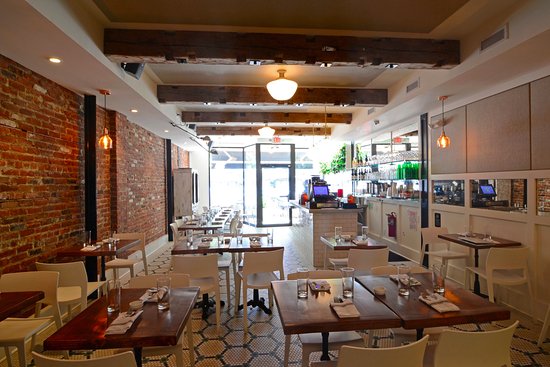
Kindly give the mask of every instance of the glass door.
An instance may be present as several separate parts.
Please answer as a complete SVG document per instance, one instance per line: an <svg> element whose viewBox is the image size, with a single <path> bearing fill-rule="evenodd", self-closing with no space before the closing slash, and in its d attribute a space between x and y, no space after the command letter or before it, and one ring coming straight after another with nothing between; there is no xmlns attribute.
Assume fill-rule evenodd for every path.
<svg viewBox="0 0 550 367"><path fill-rule="evenodd" d="M290 165L261 165L261 180L260 191L258 196L261 201L260 210L258 217L259 221L258 226L284 226L291 225L291 213L288 201L291 195L291 169Z"/></svg>

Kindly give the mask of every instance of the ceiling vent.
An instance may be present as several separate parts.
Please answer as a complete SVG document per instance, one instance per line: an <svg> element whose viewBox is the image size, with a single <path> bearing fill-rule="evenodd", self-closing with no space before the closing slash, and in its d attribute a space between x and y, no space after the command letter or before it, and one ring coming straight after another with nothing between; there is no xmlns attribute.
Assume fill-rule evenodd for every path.
<svg viewBox="0 0 550 367"><path fill-rule="evenodd" d="M418 79L412 83L408 85L407 85L406 89L406 93L410 93L411 92L419 87L419 79Z"/></svg>
<svg viewBox="0 0 550 367"><path fill-rule="evenodd" d="M508 34L508 24L505 24L504 26L497 30L497 31L487 38L481 41L480 47L480 51L484 51L488 49L498 43L504 40L508 39L509 35Z"/></svg>
<svg viewBox="0 0 550 367"><path fill-rule="evenodd" d="M372 107L367 110L368 115L369 115L375 112L375 107Z"/></svg>

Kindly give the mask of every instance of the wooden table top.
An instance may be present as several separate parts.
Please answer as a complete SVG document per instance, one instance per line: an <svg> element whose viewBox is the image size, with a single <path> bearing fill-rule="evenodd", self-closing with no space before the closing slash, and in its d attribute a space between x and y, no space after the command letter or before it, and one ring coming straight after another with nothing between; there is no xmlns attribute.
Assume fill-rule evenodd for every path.
<svg viewBox="0 0 550 367"><path fill-rule="evenodd" d="M193 254L219 253L224 252L232 253L262 251L271 251L285 248L283 246L279 246L267 243L267 238L258 236L260 239L261 247L250 247L250 237L243 237L243 244L237 244L237 239L233 237L225 239L230 241L220 245L217 236L204 236L193 241L193 245L189 246L185 244L181 244L174 247L171 252L172 255ZM199 247L199 243L201 243L203 237L211 237L213 241L207 242L211 245L208 247Z"/></svg>
<svg viewBox="0 0 550 367"><path fill-rule="evenodd" d="M460 234L457 233L453 234L444 234L438 235L439 238L472 248L481 249L487 249L493 247L506 247L521 246L520 242L505 239L496 237L492 237L492 241L490 242L477 243L467 240L470 238L475 241L482 240L485 236L482 234L477 234L475 233L471 236L467 238Z"/></svg>
<svg viewBox="0 0 550 367"><path fill-rule="evenodd" d="M510 318L510 311L462 288L458 284L447 279L445 297L460 308L461 311L440 313L418 299L422 291L432 290L432 273L419 273L412 276L421 282L420 286L411 287L411 292L409 296L398 296L398 284L386 276L360 276L355 279L373 294L373 287L380 286L386 287L385 296L376 296L401 318L403 328L408 329L416 329L441 326L447 326L460 324L488 322L498 320L506 320Z"/></svg>
<svg viewBox="0 0 550 367"><path fill-rule="evenodd" d="M321 236L320 238L321 242L322 242L330 248L334 250L348 250L353 248L358 249L377 249L386 248L388 245L376 241L370 238L367 239L367 243L362 243L356 240L343 241L339 244L337 243L335 238L331 237ZM354 243L353 241L357 241L359 243Z"/></svg>
<svg viewBox="0 0 550 367"><path fill-rule="evenodd" d="M189 287L171 289L170 309L165 311L157 311L157 303L144 303L143 312L126 333L119 335L105 335L105 331L113 320L117 317L118 313L108 314L106 297L102 297L72 319L44 341L45 350L101 349L176 345L184 329L194 307L199 291L199 287ZM145 293L146 289L132 289L122 288L121 312L126 312L129 302L136 300Z"/></svg>
<svg viewBox="0 0 550 367"><path fill-rule="evenodd" d="M231 212L222 212L216 216L213 220L205 224L201 225L198 220L194 220L177 227L179 231L191 230L202 231L207 231L221 229L225 226L225 224L231 217Z"/></svg>
<svg viewBox="0 0 550 367"><path fill-rule="evenodd" d="M331 286L331 292L313 292L309 289L309 297L305 299L297 299L297 282L292 280L282 281L273 281L272 286L283 330L285 335L304 333L344 331L366 329L373 329L399 327L402 323L398 316L379 300L359 284L355 282L353 301L361 316L357 318L339 318L331 308L330 303L334 300L334 296L339 296L342 292L341 279L328 279Z"/></svg>
<svg viewBox="0 0 550 367"><path fill-rule="evenodd" d="M140 244L140 239L122 240L121 238L115 246L102 243L101 241L95 243L95 245L101 245L101 247L95 250L91 251L82 251L82 245L76 245L71 247L58 250L57 255L58 257L62 257L66 256L68 257L91 256L114 256L121 253L125 252L136 246Z"/></svg>
<svg viewBox="0 0 550 367"><path fill-rule="evenodd" d="M41 291L27 291L23 292L0 292L0 321L14 315L30 306L32 306L38 301L44 298L44 293Z"/></svg>

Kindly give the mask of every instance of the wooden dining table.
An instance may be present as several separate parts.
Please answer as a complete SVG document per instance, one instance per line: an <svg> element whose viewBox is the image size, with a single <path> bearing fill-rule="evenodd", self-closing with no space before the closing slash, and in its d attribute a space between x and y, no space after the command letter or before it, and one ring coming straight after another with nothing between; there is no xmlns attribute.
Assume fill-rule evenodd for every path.
<svg viewBox="0 0 550 367"><path fill-rule="evenodd" d="M451 234L442 234L438 235L439 238L464 246L474 249L474 266L479 268L479 250L484 249L489 249L495 247L510 247L521 246L520 242L505 239L497 237L491 237L490 240L485 238L485 235L476 233L472 233L467 236L457 233ZM481 295L479 278L478 274L474 274L474 293Z"/></svg>
<svg viewBox="0 0 550 367"><path fill-rule="evenodd" d="M401 325L401 319L388 307L365 288L355 282L353 302L361 316L350 318L339 318L330 305L335 296L342 296L342 283L340 279L327 279L331 287L329 292L314 292L308 286L308 299L297 299L297 284L296 280L272 281L272 288L284 334L286 335L308 333L322 333L322 353L321 360L329 360L328 349L329 332L371 329L378 329L398 327Z"/></svg>
<svg viewBox="0 0 550 367"><path fill-rule="evenodd" d="M376 241L371 238L367 238L367 240L359 240L354 238L344 239L340 242L336 240L335 236L320 236L320 241L325 245L325 249L323 263L323 268L326 269L327 253L327 249L344 251L352 249L378 249L385 248L388 246L386 244Z"/></svg>
<svg viewBox="0 0 550 367"><path fill-rule="evenodd" d="M227 222L231 217L232 211L222 211L215 217L210 221L201 224L199 220L194 220L190 221L178 226L178 231L187 231L185 230L201 231L206 234L206 233L211 232L218 230L222 230Z"/></svg>
<svg viewBox="0 0 550 367"><path fill-rule="evenodd" d="M36 304L36 302L44 298L44 292L40 291L24 291L22 292L0 292L0 321L12 316L17 315L24 310Z"/></svg>
<svg viewBox="0 0 550 367"><path fill-rule="evenodd" d="M66 248L61 249L57 251L57 257L85 257L85 264L88 281L95 282L99 273L101 281L106 281L106 257L118 256L127 253L140 244L140 239L120 239L114 244L103 243L102 241L98 241L92 245L96 246L100 246L96 249L91 251L83 251L83 245L76 245ZM98 256L100 259L100 269L97 268Z"/></svg>
<svg viewBox="0 0 550 367"><path fill-rule="evenodd" d="M459 311L440 313L420 300L419 296L424 292L432 292L432 273L414 273L412 277L420 282L420 285L411 287L409 296L399 296L398 284L388 276L375 276L369 275L356 277L357 282L374 295L374 287L385 287L385 296L374 296L382 302L401 319L401 326L406 329L416 329L418 340L422 337L424 328L456 325L460 324L489 322L499 320L506 320L510 318L510 311L479 296L463 288L458 284L448 279L446 280L444 296L452 303L459 307Z"/></svg>
<svg viewBox="0 0 550 367"><path fill-rule="evenodd" d="M133 348L137 365L142 366L142 348L147 347L176 345L187 324L190 356L194 361L193 340L190 314L196 302L199 291L199 287L189 287L187 288L172 288L170 298L170 306L168 310L158 311L156 303L144 303L143 312L125 334L115 335L106 335L105 333L110 324L120 313L107 313L107 297L101 297L64 325L44 341L44 350L73 350ZM127 312L129 302L139 299L146 291L146 289L132 289L122 288L121 312Z"/></svg>

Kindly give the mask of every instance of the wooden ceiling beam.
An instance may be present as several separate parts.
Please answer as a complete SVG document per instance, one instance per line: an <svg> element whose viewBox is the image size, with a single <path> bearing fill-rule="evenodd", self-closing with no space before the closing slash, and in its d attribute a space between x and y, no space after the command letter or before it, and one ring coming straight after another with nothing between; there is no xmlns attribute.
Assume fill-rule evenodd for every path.
<svg viewBox="0 0 550 367"><path fill-rule="evenodd" d="M399 68L427 69L452 68L460 63L460 43L456 40L444 40L401 38L376 38L341 36L326 36L291 34L219 32L147 30L128 29L104 29L104 52L110 60L118 62L143 63L195 63L228 65L243 64L259 61L263 64L283 63L288 64L320 64L326 61L334 66L374 66L383 67L389 64L399 64Z"/></svg>
<svg viewBox="0 0 550 367"><path fill-rule="evenodd" d="M267 88L263 87L203 86L157 85L157 97L160 103L187 102L194 102L203 103L208 102L224 104L232 103L243 104L249 104L253 103L271 105L280 104L269 95ZM303 88L299 87L294 96L286 104L320 105L350 105L376 107L385 106L388 102L388 94L386 89L358 89L336 88Z"/></svg>
<svg viewBox="0 0 550 367"><path fill-rule="evenodd" d="M181 113L181 121L185 123L193 123L197 124L204 123L248 123L257 122L280 123L301 123L305 124L314 123L323 123L325 122L333 124L350 124L352 120L352 114L338 113L306 113L282 112L193 112L185 111Z"/></svg>
<svg viewBox="0 0 550 367"><path fill-rule="evenodd" d="M196 132L198 136L202 136L206 135L211 136L217 135L236 136L248 136L259 135L258 130L262 126L251 126L247 127L241 126L238 127L220 126L211 127L203 126L196 127ZM308 128L286 127L275 127L275 135L284 136L324 136L325 132L325 128L323 127ZM330 136L331 132L331 128L326 128L326 135Z"/></svg>

